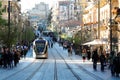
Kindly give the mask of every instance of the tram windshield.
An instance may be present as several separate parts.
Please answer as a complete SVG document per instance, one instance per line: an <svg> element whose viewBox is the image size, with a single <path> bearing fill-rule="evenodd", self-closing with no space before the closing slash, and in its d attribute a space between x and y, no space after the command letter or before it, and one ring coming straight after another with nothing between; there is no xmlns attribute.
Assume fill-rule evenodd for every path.
<svg viewBox="0 0 120 80"><path fill-rule="evenodd" d="M45 41L36 41L35 43L36 47L36 51L39 52L37 53L44 52L45 45Z"/></svg>

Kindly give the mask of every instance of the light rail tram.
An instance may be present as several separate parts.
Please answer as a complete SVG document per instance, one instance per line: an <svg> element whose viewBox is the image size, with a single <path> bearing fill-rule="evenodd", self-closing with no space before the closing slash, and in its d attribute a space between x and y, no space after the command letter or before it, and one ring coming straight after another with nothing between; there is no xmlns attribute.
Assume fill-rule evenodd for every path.
<svg viewBox="0 0 120 80"><path fill-rule="evenodd" d="M33 43L33 57L37 59L38 58L46 58L47 60L48 56L48 44L47 40L46 40L42 38L38 38L34 40Z"/></svg>

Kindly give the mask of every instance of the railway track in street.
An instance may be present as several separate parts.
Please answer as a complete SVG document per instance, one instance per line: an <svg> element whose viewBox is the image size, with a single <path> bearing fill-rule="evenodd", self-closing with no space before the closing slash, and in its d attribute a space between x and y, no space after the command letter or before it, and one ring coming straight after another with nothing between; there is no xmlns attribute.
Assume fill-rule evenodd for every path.
<svg viewBox="0 0 120 80"><path fill-rule="evenodd" d="M17 71L13 73L12 73L6 77L1 80L15 80L15 78L18 78L16 80L18 79L21 80L31 80L34 75L35 75L38 70L39 69L40 69L43 64L45 60L42 60L40 61L36 59L34 60L30 63L30 64L23 68L18 70L19 71ZM28 71L30 70L31 70L29 74ZM40 62L40 63L38 66L37 64ZM23 73L24 73L24 74L23 75ZM26 75L25 76L25 74L26 74Z"/></svg>
<svg viewBox="0 0 120 80"><path fill-rule="evenodd" d="M87 71L84 67L80 66L81 65L77 63L71 58L69 58L71 63L75 63L73 64L78 67L78 70L82 70L83 72L91 77L95 80L105 80L100 77L96 75L91 72ZM62 55L60 51L61 50L58 50L55 48L58 53L58 54L64 61L74 75L77 79L78 80L83 80L80 76L79 78L79 74L78 74L73 70L71 66L69 66L69 65L65 59ZM63 52L63 54L64 54L64 53ZM82 73L81 72L81 74L82 74Z"/></svg>
<svg viewBox="0 0 120 80"><path fill-rule="evenodd" d="M48 49L49 55L48 59L23 59L18 66L12 69L8 70L4 69L0 71L0 73L3 72L3 74L1 74L1 76L0 80L108 80L103 78L102 78L100 74L100 76L93 72L89 72L92 70L88 71L90 70L85 68L87 67L83 67L85 66L83 65L88 66L82 62L82 66L81 63L81 58L80 60L78 56L77 59L74 55L72 56L68 56L67 54L67 50L63 50L62 48L58 47L55 45L54 44L53 48L50 48Z"/></svg>
<svg viewBox="0 0 120 80"><path fill-rule="evenodd" d="M67 67L74 76L76 79L77 80L82 80L75 71L72 70L72 69L66 61L62 55L60 55L59 51L55 48L54 48L58 54L59 58L62 59Z"/></svg>
<svg viewBox="0 0 120 80"><path fill-rule="evenodd" d="M45 60L45 58L40 65L31 73L29 77L26 77L28 78L24 80L31 80L33 77L38 71L42 66L44 64Z"/></svg>
<svg viewBox="0 0 120 80"><path fill-rule="evenodd" d="M58 74L57 69L57 65L56 58L54 54L51 54L53 57L55 61L54 64L54 80L58 80L58 79L57 72ZM54 53L52 51L49 53Z"/></svg>

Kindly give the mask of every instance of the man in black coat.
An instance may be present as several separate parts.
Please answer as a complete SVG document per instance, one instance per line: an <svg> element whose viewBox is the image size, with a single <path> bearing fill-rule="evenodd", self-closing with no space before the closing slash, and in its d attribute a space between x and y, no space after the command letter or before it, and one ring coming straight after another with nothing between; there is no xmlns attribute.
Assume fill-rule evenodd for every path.
<svg viewBox="0 0 120 80"><path fill-rule="evenodd" d="M117 77L119 77L120 69L120 51L114 59L113 62L114 66L115 64L115 70L114 68L116 76Z"/></svg>
<svg viewBox="0 0 120 80"><path fill-rule="evenodd" d="M106 59L104 53L102 52L100 56L101 69L101 71L104 71L105 59Z"/></svg>
<svg viewBox="0 0 120 80"><path fill-rule="evenodd" d="M97 54L97 50L96 48L93 52L92 58L93 64L93 69L96 70L97 70L97 64L99 57L98 52Z"/></svg>

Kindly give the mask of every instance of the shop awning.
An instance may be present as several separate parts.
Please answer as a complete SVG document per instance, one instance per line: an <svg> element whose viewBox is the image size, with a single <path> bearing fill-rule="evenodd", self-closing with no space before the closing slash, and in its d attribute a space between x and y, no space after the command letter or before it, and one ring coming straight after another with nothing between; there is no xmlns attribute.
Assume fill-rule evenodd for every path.
<svg viewBox="0 0 120 80"><path fill-rule="evenodd" d="M107 44L107 41L106 41L99 39L95 39L95 40L88 42L87 42L82 45L100 45Z"/></svg>

